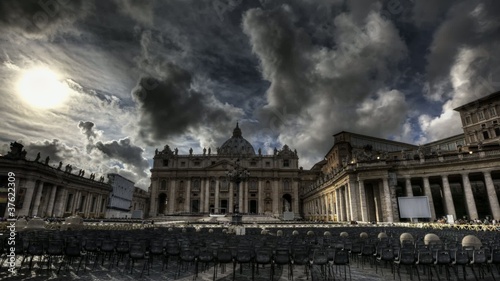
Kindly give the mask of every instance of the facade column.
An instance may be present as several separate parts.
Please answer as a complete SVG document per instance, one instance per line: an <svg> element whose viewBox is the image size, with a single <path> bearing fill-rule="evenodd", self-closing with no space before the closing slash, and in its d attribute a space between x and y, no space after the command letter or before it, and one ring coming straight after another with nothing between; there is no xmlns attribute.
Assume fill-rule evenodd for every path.
<svg viewBox="0 0 500 281"><path fill-rule="evenodd" d="M359 215L359 209L358 200L359 196L357 191L357 187L356 180L351 176L350 175L348 184L349 192L350 196L349 196L351 219L352 220L358 221L360 220Z"/></svg>
<svg viewBox="0 0 500 281"><path fill-rule="evenodd" d="M200 182L199 197L199 213L204 213L204 209L205 205L204 203L205 201L205 178L200 178Z"/></svg>
<svg viewBox="0 0 500 281"><path fill-rule="evenodd" d="M389 185L387 176L382 179L383 181L383 195L384 195L382 199L385 206L383 209L385 211L388 223L389 222L394 222L394 219L392 209L392 204L391 199Z"/></svg>
<svg viewBox="0 0 500 281"><path fill-rule="evenodd" d="M211 179L209 178L207 178L205 182L205 188L204 192L205 194L204 199L205 201L203 202L204 208L204 212L206 213L210 213L209 207L210 195L210 191L209 193Z"/></svg>
<svg viewBox="0 0 500 281"><path fill-rule="evenodd" d="M227 213L233 213L234 211L234 195L235 191L234 190L235 184L234 184L229 181L227 181L229 185L229 210L227 210Z"/></svg>
<svg viewBox="0 0 500 281"><path fill-rule="evenodd" d="M273 213L276 217L277 216L280 214L279 209L279 204L280 200L278 190L279 192L279 185L278 187L279 181L278 179L273 179L272 182L273 187L272 188L273 200L272 198L273 206Z"/></svg>
<svg viewBox="0 0 500 281"><path fill-rule="evenodd" d="M102 200L102 194L98 194L96 201L96 205L95 210L96 217L98 217L101 211L101 204L100 204Z"/></svg>
<svg viewBox="0 0 500 281"><path fill-rule="evenodd" d="M406 177L405 180L405 184L406 196L409 197L413 197L413 190L411 182L411 178L410 177Z"/></svg>
<svg viewBox="0 0 500 281"><path fill-rule="evenodd" d="M469 178L467 173L463 173L462 175L461 173L463 184L463 186L466 203L469 219L477 219L478 215L476 206Z"/></svg>
<svg viewBox="0 0 500 281"><path fill-rule="evenodd" d="M258 182L258 204L257 202L258 208L258 214L262 214L263 213L263 209L262 192L263 194L262 187L262 179L259 179Z"/></svg>
<svg viewBox="0 0 500 281"><path fill-rule="evenodd" d="M500 220L500 208L498 199L493 181L491 176L491 172L489 171L485 171L484 173L483 171L485 182L485 184L488 196L492 215L495 220Z"/></svg>
<svg viewBox="0 0 500 281"><path fill-rule="evenodd" d="M185 207L185 212L190 213L191 211L191 178L188 178L186 186Z"/></svg>
<svg viewBox="0 0 500 281"><path fill-rule="evenodd" d="M35 198L35 202L34 203L33 208L31 211L32 216L38 216L38 211L40 204L42 193L42 191L44 187L44 183L42 182L40 182Z"/></svg>
<svg viewBox="0 0 500 281"><path fill-rule="evenodd" d="M174 214L176 209L177 202L175 197L177 185L177 179L175 178L173 179L171 179L171 183L169 186L169 193L167 198L168 202L167 205L169 215L170 214ZM150 214L151 213L157 212L154 210L150 210Z"/></svg>
<svg viewBox="0 0 500 281"><path fill-rule="evenodd" d="M79 191L75 191L73 194L73 199L72 197L73 203L72 201L71 213L75 215L79 207L80 199L81 192Z"/></svg>
<svg viewBox="0 0 500 281"><path fill-rule="evenodd" d="M246 197L245 195L246 191L247 181L244 181L240 182L240 213L245 213L247 212L246 203Z"/></svg>
<svg viewBox="0 0 500 281"><path fill-rule="evenodd" d="M300 216L300 212L299 201L300 200L299 195L299 183L297 180L293 179L292 180L292 188L293 196L292 200L293 204L292 209L293 212L295 217L299 217Z"/></svg>
<svg viewBox="0 0 500 281"><path fill-rule="evenodd" d="M220 190L219 183L219 178L216 178L215 192L214 213L220 213L219 206L219 196ZM229 181L227 181L225 182L231 186L232 186L232 183Z"/></svg>
<svg viewBox="0 0 500 281"><path fill-rule="evenodd" d="M430 209L431 217L431 221L434 221L436 218L435 207L433 201L432 192L430 187L429 178L427 177L423 177L424 195L428 197L428 200Z"/></svg>
<svg viewBox="0 0 500 281"><path fill-rule="evenodd" d="M248 180L247 180L243 182L243 201L244 213L248 213L249 212L248 207L249 203L248 202L248 189L249 191L248 184L249 184Z"/></svg>
<svg viewBox="0 0 500 281"><path fill-rule="evenodd" d="M452 215L455 220L456 218L456 214L451 191L449 184L448 177L448 175L442 175L443 192L443 196L445 200L445 204L446 212L447 215Z"/></svg>
<svg viewBox="0 0 500 281"><path fill-rule="evenodd" d="M149 214L150 217L154 217L158 215L158 192L159 178L154 178L151 183L150 203L150 207Z"/></svg>

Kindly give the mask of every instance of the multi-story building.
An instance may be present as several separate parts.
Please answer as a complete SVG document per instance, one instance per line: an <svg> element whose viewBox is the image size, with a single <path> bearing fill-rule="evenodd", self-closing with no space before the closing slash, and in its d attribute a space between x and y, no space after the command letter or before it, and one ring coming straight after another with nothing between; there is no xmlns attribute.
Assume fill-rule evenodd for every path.
<svg viewBox="0 0 500 281"><path fill-rule="evenodd" d="M500 91L487 96L461 106L455 109L460 113L466 143L469 148L479 150L492 148L497 149L499 145L500 137L500 128L499 124L500 120Z"/></svg>
<svg viewBox="0 0 500 281"><path fill-rule="evenodd" d="M168 145L161 151L155 153L151 179L151 203L149 215L152 216L187 213L194 214L223 213L233 213L234 206L238 204L240 213L261 214L280 216L284 211L289 210L299 217L299 189L300 183L297 151L293 151L285 144L281 150L275 149L272 155L264 155L260 149L256 152L254 147L242 136L242 132L237 123L232 136L220 147L213 152L204 148L202 153L194 154L192 148L187 155L180 155L177 149L172 150ZM243 178L236 180L227 174L236 169L245 171Z"/></svg>
<svg viewBox="0 0 500 281"><path fill-rule="evenodd" d="M500 192L500 133L497 112L500 101L500 91L455 109L460 112L465 133L420 146L395 142L348 132L342 132L334 135L334 144L321 164L322 175L312 184L302 190L303 214L306 218L333 221L399 221L402 208L407 207L398 205L399 199L422 196L428 205L430 220L450 215L455 219L467 218L472 219L488 217L500 220L499 196Z"/></svg>

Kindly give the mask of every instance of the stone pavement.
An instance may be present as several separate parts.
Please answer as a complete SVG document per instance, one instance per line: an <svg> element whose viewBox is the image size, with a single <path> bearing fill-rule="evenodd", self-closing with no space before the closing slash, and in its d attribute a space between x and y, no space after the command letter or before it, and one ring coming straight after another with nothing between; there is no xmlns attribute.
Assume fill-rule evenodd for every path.
<svg viewBox="0 0 500 281"><path fill-rule="evenodd" d="M177 263L173 261L169 263L168 269L162 270L160 261L156 260L151 269L148 276L146 269L142 277L140 275L142 268L142 261L135 265L132 274L129 269L125 269L126 262L120 262L118 266L114 265L110 269L107 260L102 267L100 263L94 267L91 263L82 270L83 264L78 274L75 273L78 263L69 266L67 270L61 269L61 273L57 274L57 269L60 263L58 261L52 266L52 270L48 271L45 260L43 263L35 262L32 271L28 269L27 261L15 277L7 272L6 263L0 269L0 280L4 281L17 280L30 280L34 281L57 280L78 280L87 281L106 280L115 281L128 280L132 281L139 280L151 281L156 280L177 280L181 281L194 280L208 281L213 279L213 266L211 266L205 271L199 273L196 279L194 274L195 268L193 264L186 269L182 269L178 278L176 278L177 268ZM352 261L351 268L352 280L359 281L373 281L392 280L393 276L389 267L383 269L382 274L379 267L378 273L375 272L375 267L368 264L363 266ZM252 273L249 265L243 265L242 275L238 265L236 268L236 273L235 280L242 281L252 280ZM216 280L226 281L233 280L232 271L232 265L227 265L223 273L219 267ZM272 280L281 281L289 280L288 275L288 267L277 268ZM259 275L254 276L256 281L266 281L270 280L270 267L267 265L265 269L259 268ZM293 272L294 280L307 280L303 266L295 266ZM319 267L315 266L312 272L312 278L308 277L310 281L323 280ZM344 275L340 276L340 272L334 272L333 279L331 276L326 280L344 280ZM410 276L405 269L401 269L401 274L402 280L410 280ZM468 268L466 280L475 280L471 270ZM420 271L420 280L430 280L429 275L422 275L422 271ZM481 280L493 280L490 273L486 272L486 278ZM494 270L497 280L500 275L496 269ZM452 273L452 280L456 280L456 276ZM434 273L433 280L438 280L435 275ZM440 278L444 278L444 273L442 273ZM461 273L460 274L460 280L463 280ZM399 280L397 274L395 280ZM417 276L414 276L414 280L417 280ZM349 280L349 274L346 279Z"/></svg>

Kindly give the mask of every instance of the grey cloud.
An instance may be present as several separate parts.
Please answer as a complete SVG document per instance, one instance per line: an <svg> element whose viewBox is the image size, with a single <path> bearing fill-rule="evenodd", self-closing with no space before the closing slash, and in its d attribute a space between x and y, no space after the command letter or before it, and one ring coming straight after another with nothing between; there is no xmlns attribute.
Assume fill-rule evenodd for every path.
<svg viewBox="0 0 500 281"><path fill-rule="evenodd" d="M119 8L120 12L131 17L137 21L148 26L152 26L154 21L154 9L156 1L152 0L115 0L116 4Z"/></svg>
<svg viewBox="0 0 500 281"><path fill-rule="evenodd" d="M117 141L105 142L98 141L95 145L95 147L108 157L121 161L127 165L131 165L138 176L144 177L147 176L146 170L150 167L147 161L142 155L145 151L141 148L132 144L129 138L125 138Z"/></svg>
<svg viewBox="0 0 500 281"><path fill-rule="evenodd" d="M68 146L57 139L53 139L52 141L48 140L32 142L25 144L24 148L27 152L27 158L33 160L36 158L37 153L40 153L41 157L39 161L44 161L48 155L50 159L50 163L57 163L60 161L64 162L73 158L77 154L81 152L77 149L73 147Z"/></svg>
<svg viewBox="0 0 500 281"><path fill-rule="evenodd" d="M11 28L17 31L23 32L27 35L50 35L61 29L67 29L76 21L86 17L92 11L93 5L93 1L74 0L76 1L58 0L48 0L44 1L34 0L19 1L15 0L4 0L0 2L0 25L4 28Z"/></svg>
<svg viewBox="0 0 500 281"><path fill-rule="evenodd" d="M162 71L166 77L159 79L148 77L141 78L137 86L133 91L132 95L138 105L140 117L139 121L140 127L140 134L145 140L154 141L161 140L171 136L186 133L191 129L195 129L201 125L206 124L211 124L226 123L231 120L231 116L218 101L208 95L200 93L192 88L192 77L190 73L169 62L163 66Z"/></svg>

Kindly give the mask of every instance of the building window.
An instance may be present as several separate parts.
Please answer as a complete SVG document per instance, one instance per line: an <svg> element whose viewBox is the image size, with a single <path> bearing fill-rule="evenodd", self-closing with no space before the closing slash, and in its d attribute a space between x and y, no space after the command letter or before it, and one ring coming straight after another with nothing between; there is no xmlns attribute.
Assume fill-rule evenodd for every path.
<svg viewBox="0 0 500 281"><path fill-rule="evenodd" d="M467 116L465 117L466 123L467 125L471 124L471 116Z"/></svg>
<svg viewBox="0 0 500 281"><path fill-rule="evenodd" d="M285 180L283 183L283 186L284 192L288 192L291 191L291 185L289 180Z"/></svg>
<svg viewBox="0 0 500 281"><path fill-rule="evenodd" d="M198 179L194 179L192 183L192 190L195 191L199 191L200 189L200 180Z"/></svg>
<svg viewBox="0 0 500 281"><path fill-rule="evenodd" d="M485 140L490 138L489 135L490 134L486 131L483 131L483 133L482 131L483 137Z"/></svg>
<svg viewBox="0 0 500 281"><path fill-rule="evenodd" d="M167 167L169 163L168 159L164 159L163 162L163 166Z"/></svg>
<svg viewBox="0 0 500 281"><path fill-rule="evenodd" d="M181 163L181 167L185 167L185 163L186 164L183 160Z"/></svg>
<svg viewBox="0 0 500 281"><path fill-rule="evenodd" d="M200 161L194 161L194 166L200 166Z"/></svg>
<svg viewBox="0 0 500 281"><path fill-rule="evenodd" d="M476 138L475 135L472 134L468 137L470 138L470 142L472 143L476 142Z"/></svg>
<svg viewBox="0 0 500 281"><path fill-rule="evenodd" d="M494 125L498 125L498 121L496 120L495 120L491 123Z"/></svg>
<svg viewBox="0 0 500 281"><path fill-rule="evenodd" d="M215 165L216 162L215 161L211 161L211 165Z"/></svg>
<svg viewBox="0 0 500 281"><path fill-rule="evenodd" d="M477 115L478 113L478 120L484 120L485 119L484 112L481 110L482 111L478 111Z"/></svg>
<svg viewBox="0 0 500 281"><path fill-rule="evenodd" d="M250 167L251 166L255 167L257 164L257 162L255 161L251 161L250 163Z"/></svg>
<svg viewBox="0 0 500 281"><path fill-rule="evenodd" d="M500 137L500 128L496 127L498 128L495 128L495 133L496 137Z"/></svg>
<svg viewBox="0 0 500 281"><path fill-rule="evenodd" d="M490 107L489 109L489 113L490 117L493 117L497 115L496 112L496 111L495 107Z"/></svg>
<svg viewBox="0 0 500 281"><path fill-rule="evenodd" d="M270 162L268 161L266 161L265 164L266 167L270 167Z"/></svg>
<svg viewBox="0 0 500 281"><path fill-rule="evenodd" d="M285 167L289 167L290 165L289 161L290 160L287 159L283 160L283 166Z"/></svg>
<svg viewBox="0 0 500 281"><path fill-rule="evenodd" d="M486 128L486 124L481 124L482 129L483 128Z"/></svg>
<svg viewBox="0 0 500 281"><path fill-rule="evenodd" d="M167 188L167 184L166 180L162 180L160 188L160 190L166 190Z"/></svg>
<svg viewBox="0 0 500 281"><path fill-rule="evenodd" d="M249 182L249 189L252 190L257 190L258 188L257 181L253 180Z"/></svg>

